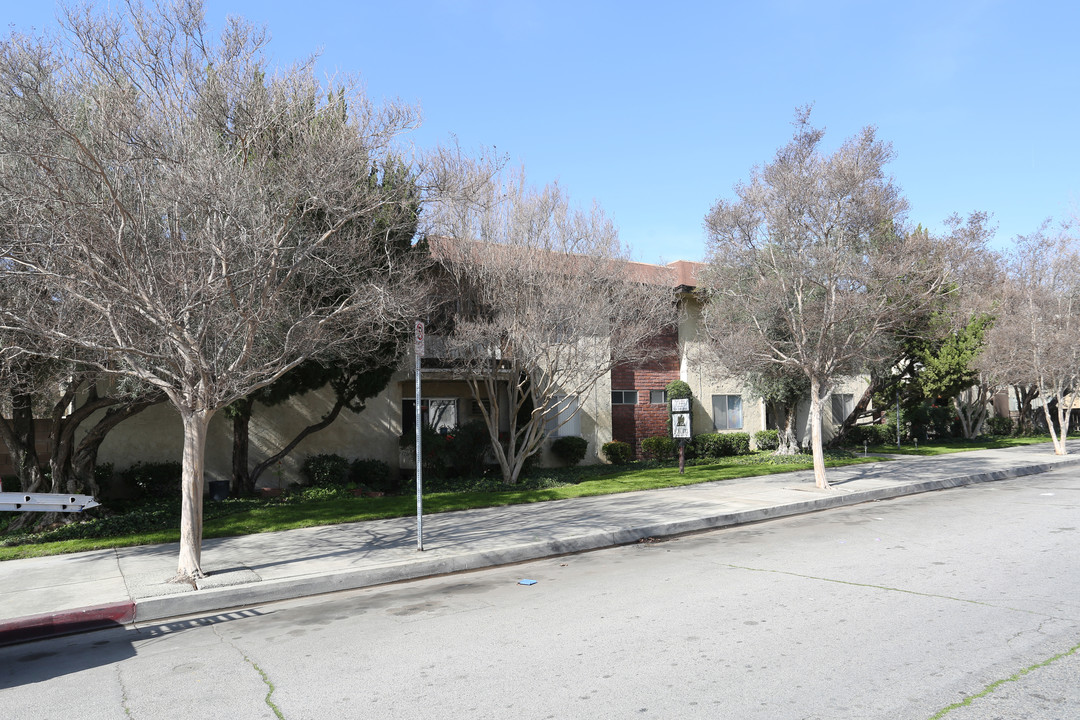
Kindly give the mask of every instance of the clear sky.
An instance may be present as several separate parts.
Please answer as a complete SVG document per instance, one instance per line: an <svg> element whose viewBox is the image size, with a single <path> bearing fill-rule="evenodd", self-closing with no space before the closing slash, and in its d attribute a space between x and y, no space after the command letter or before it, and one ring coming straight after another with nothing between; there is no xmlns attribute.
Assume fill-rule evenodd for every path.
<svg viewBox="0 0 1080 720"><path fill-rule="evenodd" d="M780 0L745 2L486 0L335 1L207 0L207 21L217 30L228 13L266 24L272 36L270 51L279 65L320 50L320 70L359 73L373 99L396 97L421 106L424 121L412 142L422 148L457 137L464 149L494 148L525 169L536 185L557 179L580 205L596 201L612 216L636 259L650 262L704 257L703 219L712 204L790 139L795 107L812 103L814 124L825 127L827 150L871 124L898 154L890 170L912 204L909 219L937 230L948 214L988 210L999 226L997 245L1036 229L1044 218L1080 215L1080 2L909 1L904 3ZM54 10L49 0L5 1L3 20L22 30L53 26Z"/></svg>

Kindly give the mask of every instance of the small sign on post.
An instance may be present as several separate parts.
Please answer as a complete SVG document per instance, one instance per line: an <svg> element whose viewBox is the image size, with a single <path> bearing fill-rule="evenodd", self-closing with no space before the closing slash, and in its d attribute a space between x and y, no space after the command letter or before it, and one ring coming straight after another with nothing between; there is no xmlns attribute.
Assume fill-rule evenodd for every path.
<svg viewBox="0 0 1080 720"><path fill-rule="evenodd" d="M689 398L677 398L671 400L671 418L672 437L679 442L679 464L680 474L684 474L685 464L685 445L692 436L692 423L691 402Z"/></svg>
<svg viewBox="0 0 1080 720"><path fill-rule="evenodd" d="M421 357L424 353L425 349L425 327L422 321L417 320L415 323L415 349L417 358Z"/></svg>

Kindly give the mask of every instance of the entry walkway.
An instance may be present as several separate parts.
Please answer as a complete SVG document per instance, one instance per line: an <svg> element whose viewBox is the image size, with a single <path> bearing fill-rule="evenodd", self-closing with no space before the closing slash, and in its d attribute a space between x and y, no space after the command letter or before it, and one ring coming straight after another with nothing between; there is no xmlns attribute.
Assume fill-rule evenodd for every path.
<svg viewBox="0 0 1080 720"><path fill-rule="evenodd" d="M1054 456L1050 444L926 457L897 456L893 461L828 470L835 491L816 490L810 470L673 488L424 516L424 553L416 550L415 517L363 522L204 541L203 568L208 576L195 587L164 582L176 572L177 543L0 562L0 644L115 624L139 623L491 566L630 543L646 538L732 526L860 503L1039 473L1064 465L1080 463L1080 441L1069 442L1069 456Z"/></svg>

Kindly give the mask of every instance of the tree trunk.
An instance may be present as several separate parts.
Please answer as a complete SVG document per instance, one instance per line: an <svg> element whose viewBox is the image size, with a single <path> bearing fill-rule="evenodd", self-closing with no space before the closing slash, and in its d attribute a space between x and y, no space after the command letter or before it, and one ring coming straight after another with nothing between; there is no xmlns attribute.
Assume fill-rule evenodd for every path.
<svg viewBox="0 0 1080 720"><path fill-rule="evenodd" d="M488 424L488 430L493 442L492 448L502 474L504 484L509 485L516 484L520 466L518 459L518 416L517 410L520 404L515 396L520 394L520 385L509 379L506 383L506 391L508 426L508 439L505 447L499 440L499 429L497 425L498 415L492 412L491 419L485 418ZM490 394L493 388L497 390L498 380L487 382L486 386ZM475 387L473 390L474 397L479 403L479 395ZM498 394L493 394L489 397L498 398ZM496 399L491 405L498 404Z"/></svg>
<svg viewBox="0 0 1080 720"><path fill-rule="evenodd" d="M1065 404L1060 397L1055 397L1051 403L1044 402L1043 407L1044 412L1054 448L1055 455L1063 456L1068 454L1066 442L1072 403ZM1046 393L1039 393L1046 399ZM1052 410L1051 405L1055 406Z"/></svg>
<svg viewBox="0 0 1080 720"><path fill-rule="evenodd" d="M118 401L112 397L99 397L94 382L89 385L87 394L81 405L76 404L79 391L86 383L83 377L69 383L60 399L54 405L51 419L49 441L49 455L50 479L48 493L76 493L82 490L75 474L73 460L76 450L75 435L80 425L99 410L115 405ZM67 524L75 521L77 516L67 513L38 514L34 530L43 530L59 523ZM96 447L93 455L96 460Z"/></svg>
<svg viewBox="0 0 1080 720"><path fill-rule="evenodd" d="M1038 387L1033 385L1018 385L1013 387L1014 394L1017 402L1018 415L1017 419L1016 432L1017 435L1022 435L1030 431L1032 424L1032 403L1039 393Z"/></svg>
<svg viewBox="0 0 1080 720"><path fill-rule="evenodd" d="M811 442L813 458L813 466L816 486L821 489L832 489L826 478L823 454L822 429L822 413L823 399L822 394L828 394L817 377L811 377L811 402L809 414L809 422L811 426Z"/></svg>
<svg viewBox="0 0 1080 720"><path fill-rule="evenodd" d="M0 436L8 448L22 492L40 492L44 490L46 482L36 449L35 425L33 415L33 400L30 394L12 390L11 394L12 416L10 423L0 416ZM19 530L40 519L39 513L25 512L8 526L8 531Z"/></svg>
<svg viewBox="0 0 1080 720"><path fill-rule="evenodd" d="M319 422L308 426L295 436L282 450L255 466L248 475L247 484L242 487L243 491L248 494L254 493L255 484L265 469L285 458L298 444L311 434L321 431L334 422L346 403L339 394L332 409ZM235 471L235 456L234 458L234 473Z"/></svg>
<svg viewBox="0 0 1080 720"><path fill-rule="evenodd" d="M791 404L782 406L782 410L784 414L784 426L779 429L779 445L774 455L796 455L800 453L796 428L797 427L798 405L797 401Z"/></svg>
<svg viewBox="0 0 1080 720"><path fill-rule="evenodd" d="M155 399L146 400L125 404L109 409L106 413L86 434L79 443L72 456L71 465L72 480L75 488L70 492L88 492L95 497L101 492L94 476L99 448L108 433L120 423L149 407L165 400L164 396L160 396Z"/></svg>
<svg viewBox="0 0 1080 720"><path fill-rule="evenodd" d="M841 441L850 429L855 426L864 416L877 414L868 410L874 395L886 388L890 382L897 381L901 378L910 377L914 370L916 363L909 359L907 366L895 375L891 370L886 374L871 372L870 381L866 389L829 444L834 446Z"/></svg>
<svg viewBox="0 0 1080 720"><path fill-rule="evenodd" d="M45 479L40 467L40 461L36 451L32 396L28 393L13 391L11 393L12 418L10 423L0 417L0 436L8 448L22 492L40 492L45 485Z"/></svg>
<svg viewBox="0 0 1080 720"><path fill-rule="evenodd" d="M236 401L233 422L232 474L231 478L230 493L235 497L252 492L254 481L249 472L249 448L250 444L249 427L254 401L250 396Z"/></svg>
<svg viewBox="0 0 1080 720"><path fill-rule="evenodd" d="M192 410L188 408L178 408L183 422L184 438L182 465L182 503L180 548L177 573L173 582L191 582L204 576L201 567L201 553L205 446L209 422L213 415L214 410Z"/></svg>
<svg viewBox="0 0 1080 720"><path fill-rule="evenodd" d="M850 429L855 426L862 417L868 413L868 409L874 394L882 387L884 387L884 382L878 377L872 375L870 382L862 395L849 414L843 421L835 436L829 443L833 445L844 438Z"/></svg>
<svg viewBox="0 0 1080 720"><path fill-rule="evenodd" d="M982 433L987 414L988 388L984 385L977 385L959 392L953 399L953 404L961 422L963 437L967 439L973 439Z"/></svg>

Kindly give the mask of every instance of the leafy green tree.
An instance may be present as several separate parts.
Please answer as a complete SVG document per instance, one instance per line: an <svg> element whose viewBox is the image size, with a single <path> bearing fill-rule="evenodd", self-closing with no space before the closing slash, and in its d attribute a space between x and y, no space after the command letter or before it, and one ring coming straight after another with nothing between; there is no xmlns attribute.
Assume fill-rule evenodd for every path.
<svg viewBox="0 0 1080 720"><path fill-rule="evenodd" d="M970 439L981 434L986 419L989 400L996 387L975 363L984 348L989 330L993 324L993 317L987 314L981 314L971 318L966 325L945 335L936 341L921 341L917 356L921 366L915 380L923 395L937 404L951 403L960 419L963 437Z"/></svg>
<svg viewBox="0 0 1080 720"><path fill-rule="evenodd" d="M779 443L774 455L797 455L800 451L797 433L798 404L809 395L810 384L805 374L790 369L780 365L773 364L747 375L747 383L752 393L762 398L770 407L776 419Z"/></svg>

